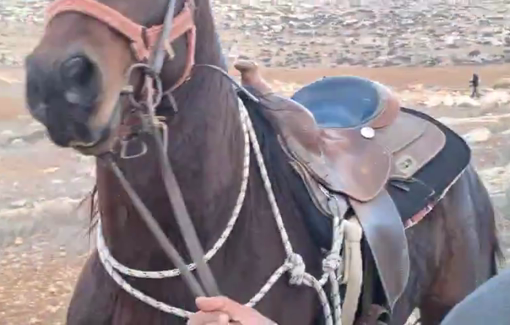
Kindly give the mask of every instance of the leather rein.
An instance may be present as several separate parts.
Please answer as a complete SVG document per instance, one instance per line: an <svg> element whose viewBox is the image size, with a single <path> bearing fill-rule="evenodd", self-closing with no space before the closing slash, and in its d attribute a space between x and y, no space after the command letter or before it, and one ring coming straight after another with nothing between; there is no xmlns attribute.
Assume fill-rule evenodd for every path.
<svg viewBox="0 0 510 325"><path fill-rule="evenodd" d="M163 95L161 81L159 76L165 59L172 60L174 56L171 43L184 34L187 38L188 47L186 64L182 77L167 91L170 92L178 87L189 78L194 64L196 36L196 28L193 18L195 6L194 0L186 0L183 10L174 18L175 0L170 0L163 25L147 28L136 23L115 10L95 0L56 0L47 9L47 23L61 13L75 12L94 18L122 35L129 41L132 52L137 61L129 70L128 75L135 69L141 69L145 79L143 100L139 101L135 100L131 92L129 95L134 108L144 110L145 119L143 117L144 130L153 135L164 184L178 224L190 254L197 267L197 271L200 282L193 275L182 258L126 178L114 160L114 156L111 152L100 156L107 164L116 176L149 229L165 253L180 271L188 286L195 296L218 296L220 293L212 272L204 260L204 252L199 240L184 202L181 191L166 152L165 139L160 138L158 126L158 121L155 115L155 108L160 102Z"/></svg>

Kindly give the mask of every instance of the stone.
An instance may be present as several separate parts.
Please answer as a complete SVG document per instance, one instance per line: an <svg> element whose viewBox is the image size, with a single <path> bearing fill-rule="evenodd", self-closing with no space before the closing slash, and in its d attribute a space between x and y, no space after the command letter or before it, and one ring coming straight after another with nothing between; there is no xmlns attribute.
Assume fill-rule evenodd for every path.
<svg viewBox="0 0 510 325"><path fill-rule="evenodd" d="M4 130L0 132L0 136L7 137L11 138L12 137L15 135L14 131L10 130Z"/></svg>
<svg viewBox="0 0 510 325"><path fill-rule="evenodd" d="M479 174L488 190L491 195L499 193L505 193L505 190L508 186L507 181L510 176L510 169L508 165L502 167L500 166L479 170ZM504 204L500 202L499 204Z"/></svg>
<svg viewBox="0 0 510 325"><path fill-rule="evenodd" d="M501 90L495 90L484 95L480 100L481 105L486 108L495 107L505 104L509 103L510 101L510 95L508 92Z"/></svg>
<svg viewBox="0 0 510 325"><path fill-rule="evenodd" d="M484 142L491 138L492 134L490 130L486 128L479 128L472 130L466 134L463 135L463 138L469 143L477 143Z"/></svg>
<svg viewBox="0 0 510 325"><path fill-rule="evenodd" d="M481 54L480 50L472 50L474 51L470 51L468 54L468 56L472 57L479 56Z"/></svg>
<svg viewBox="0 0 510 325"><path fill-rule="evenodd" d="M471 108L476 107L480 107L481 105L479 101L474 99L469 96L463 95L464 96L459 96L455 98L455 105L458 107Z"/></svg>
<svg viewBox="0 0 510 325"><path fill-rule="evenodd" d="M4 88L11 87L11 86L14 82L14 80L10 78L0 75L0 88Z"/></svg>
<svg viewBox="0 0 510 325"><path fill-rule="evenodd" d="M509 196L505 193L497 193L492 195L491 196L491 200L493 204L496 209L504 210L504 209L508 208L509 204Z"/></svg>
<svg viewBox="0 0 510 325"><path fill-rule="evenodd" d="M27 143L21 138L16 138L11 140L10 144L15 147L20 147L25 145Z"/></svg>
<svg viewBox="0 0 510 325"><path fill-rule="evenodd" d="M29 324L31 325L42 324L42 321L39 319L35 317L31 317L29 321Z"/></svg>
<svg viewBox="0 0 510 325"><path fill-rule="evenodd" d="M29 200L22 199L20 200L16 200L18 201L11 202L10 206L13 208L21 208L27 206L29 202L27 201Z"/></svg>
<svg viewBox="0 0 510 325"><path fill-rule="evenodd" d="M23 242L23 238L19 237L16 237L14 241L14 245L18 246L23 244L24 240Z"/></svg>
<svg viewBox="0 0 510 325"><path fill-rule="evenodd" d="M494 89L510 89L510 77L508 78L502 78L495 82L493 86Z"/></svg>

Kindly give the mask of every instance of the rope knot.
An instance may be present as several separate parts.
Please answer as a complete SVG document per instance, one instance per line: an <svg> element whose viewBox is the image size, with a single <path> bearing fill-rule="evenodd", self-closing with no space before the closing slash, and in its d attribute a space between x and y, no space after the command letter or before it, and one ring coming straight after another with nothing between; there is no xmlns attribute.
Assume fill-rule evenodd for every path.
<svg viewBox="0 0 510 325"><path fill-rule="evenodd" d="M289 283L292 285L300 285L303 283L306 271L306 266L303 259L300 254L294 253L288 257L288 261L286 262L290 264L290 270L289 268L290 275L290 279Z"/></svg>
<svg viewBox="0 0 510 325"><path fill-rule="evenodd" d="M329 273L337 271L341 266L342 262L342 260L341 256L333 253L329 253L323 261L323 270L325 273Z"/></svg>

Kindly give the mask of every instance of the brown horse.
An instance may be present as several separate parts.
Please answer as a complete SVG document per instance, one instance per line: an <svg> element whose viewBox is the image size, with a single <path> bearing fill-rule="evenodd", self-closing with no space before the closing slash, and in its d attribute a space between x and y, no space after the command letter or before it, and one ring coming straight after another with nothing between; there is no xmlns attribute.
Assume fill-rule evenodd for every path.
<svg viewBox="0 0 510 325"><path fill-rule="evenodd" d="M26 60L27 76L27 99L32 115L46 126L51 140L59 146L75 148L85 154L99 155L110 147L119 133L118 98L125 85L125 71L136 61L128 40L104 23L81 13L67 11L56 16L50 22L40 43ZM171 101L163 101L157 109L158 115L165 116L168 127L168 156L173 166L186 203L203 246L210 249L226 226L240 190L243 167L243 138L236 93L227 79L212 69L196 68L190 79L172 92L179 111ZM421 309L422 325L438 324L447 312L480 284L496 273L495 256L498 248L493 210L486 190L471 165L424 220L407 231L411 269L407 287L393 310L391 324L403 324L416 306ZM223 294L245 303L257 292L286 257L257 166L251 164L247 193L239 218L226 244L209 263ZM113 174L97 160L97 185L103 232L106 244L114 257L123 264L139 270L164 270L172 267ZM69 307L67 321L68 325L134 324L183 324L183 320L159 311L135 298L119 287L106 272L97 253L93 253L84 266ZM321 272L321 251L312 238L304 220L308 214L318 213L301 180L291 167L278 142L275 131L266 118L254 109L249 112L256 130L282 216L295 251L303 257L309 273L318 276ZM127 178L182 255L189 259L164 188L151 139L141 135L148 146L148 153L138 158L118 161ZM279 324L315 324L321 320L321 307L314 291L290 285L281 278L256 308ZM193 13L196 26L195 63L227 68L222 54L209 1L199 0ZM193 296L180 278L157 280L128 278L128 283L155 299L190 310L195 309ZM162 23L168 0L101 0L104 4L141 25L150 27ZM181 78L188 62L187 54L190 45L185 34L173 40L174 58L165 62L162 77L165 88L169 88ZM185 0L177 0L176 14L185 9ZM131 82L137 82L139 76L134 75ZM124 109L126 101L119 104Z"/></svg>

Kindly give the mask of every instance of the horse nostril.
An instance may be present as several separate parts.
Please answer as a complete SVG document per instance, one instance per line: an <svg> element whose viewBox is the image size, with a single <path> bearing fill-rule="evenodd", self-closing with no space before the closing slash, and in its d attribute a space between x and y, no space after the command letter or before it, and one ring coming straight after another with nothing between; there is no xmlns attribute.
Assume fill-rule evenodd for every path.
<svg viewBox="0 0 510 325"><path fill-rule="evenodd" d="M93 80L94 74L94 65L89 59L84 56L76 56L68 59L62 63L60 71L61 71L61 75L65 83L66 83L71 87L85 87L89 85Z"/></svg>
<svg viewBox="0 0 510 325"><path fill-rule="evenodd" d="M68 103L91 108L91 106L96 99L99 93L99 71L95 63L83 55L78 55L69 58L63 62L60 67L61 83L64 90L64 96Z"/></svg>

